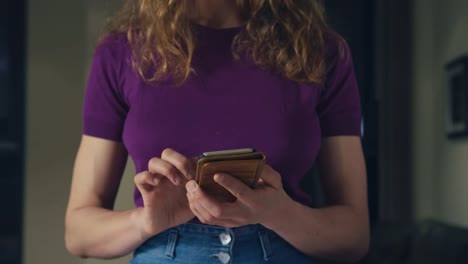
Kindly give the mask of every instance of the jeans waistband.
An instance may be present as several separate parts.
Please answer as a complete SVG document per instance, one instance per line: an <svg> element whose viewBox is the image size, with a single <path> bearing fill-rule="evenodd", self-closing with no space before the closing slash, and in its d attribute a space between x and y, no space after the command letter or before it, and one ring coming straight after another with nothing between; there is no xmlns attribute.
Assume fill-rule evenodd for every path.
<svg viewBox="0 0 468 264"><path fill-rule="evenodd" d="M228 232L238 237L250 235L258 233L260 231L264 231L269 230L260 224L248 225L243 226L234 228L229 228L218 226L207 225L191 223L187 223L174 227L175 230L182 232L198 233L209 234L218 234L222 232Z"/></svg>

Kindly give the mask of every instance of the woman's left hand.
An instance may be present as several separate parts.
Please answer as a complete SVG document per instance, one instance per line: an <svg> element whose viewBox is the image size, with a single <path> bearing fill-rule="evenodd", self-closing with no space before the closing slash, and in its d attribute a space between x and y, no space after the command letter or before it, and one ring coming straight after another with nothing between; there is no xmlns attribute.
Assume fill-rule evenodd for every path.
<svg viewBox="0 0 468 264"><path fill-rule="evenodd" d="M214 178L216 182L225 188L237 198L235 202L221 202L205 193L193 180L187 182L186 187L190 207L192 211L202 223L221 226L230 228L250 224L261 224L268 227L268 223L272 220L280 217L284 217L284 209L288 208L291 204L292 200L286 193L283 188L280 174L267 165L265 165L259 181L255 189L252 189L239 180L225 173L217 173Z"/></svg>

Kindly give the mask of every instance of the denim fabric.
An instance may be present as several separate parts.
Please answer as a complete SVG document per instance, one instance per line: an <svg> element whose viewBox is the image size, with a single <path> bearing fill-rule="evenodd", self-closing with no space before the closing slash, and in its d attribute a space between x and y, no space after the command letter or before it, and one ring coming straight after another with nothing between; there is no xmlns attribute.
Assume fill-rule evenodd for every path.
<svg viewBox="0 0 468 264"><path fill-rule="evenodd" d="M208 264L213 263L220 264L275 263L283 263L300 264L311 263L309 258L297 250L274 232L260 225L250 225L232 229L222 227L188 223L167 230L149 239L136 250L130 264L152 264L179 263L186 264L190 263L197 264Z"/></svg>

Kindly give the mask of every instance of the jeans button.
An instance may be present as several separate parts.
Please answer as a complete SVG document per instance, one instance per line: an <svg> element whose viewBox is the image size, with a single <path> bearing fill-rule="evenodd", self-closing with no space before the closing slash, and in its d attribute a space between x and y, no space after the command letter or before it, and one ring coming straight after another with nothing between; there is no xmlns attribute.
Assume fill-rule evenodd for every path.
<svg viewBox="0 0 468 264"><path fill-rule="evenodd" d="M217 255L219 260L224 264L227 264L230 260L231 258L229 254L223 252L219 252L221 253L217 253L219 254Z"/></svg>
<svg viewBox="0 0 468 264"><path fill-rule="evenodd" d="M232 238L230 234L226 233L221 233L219 236L220 240L222 244L223 245L225 246L229 244L232 240Z"/></svg>

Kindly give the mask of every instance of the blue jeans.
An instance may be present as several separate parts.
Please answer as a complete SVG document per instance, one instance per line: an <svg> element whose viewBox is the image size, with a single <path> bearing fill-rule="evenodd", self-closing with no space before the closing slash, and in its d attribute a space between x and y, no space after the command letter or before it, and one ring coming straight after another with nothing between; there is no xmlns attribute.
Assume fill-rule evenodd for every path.
<svg viewBox="0 0 468 264"><path fill-rule="evenodd" d="M149 239L136 250L130 264L152 264L179 263L186 264L190 263L199 264L205 264L214 263L218 264L237 263L241 264L254 263L280 263L301 264L310 263L310 259L296 249L274 232L260 225L251 225L235 228L228 228L188 223L167 230Z"/></svg>

